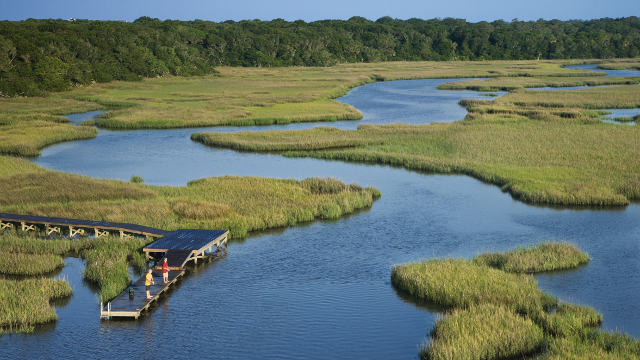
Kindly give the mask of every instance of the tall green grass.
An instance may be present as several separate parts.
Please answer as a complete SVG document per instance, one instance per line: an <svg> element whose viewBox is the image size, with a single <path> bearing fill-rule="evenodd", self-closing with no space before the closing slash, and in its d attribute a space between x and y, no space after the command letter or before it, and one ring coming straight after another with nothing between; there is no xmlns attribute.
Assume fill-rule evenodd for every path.
<svg viewBox="0 0 640 360"><path fill-rule="evenodd" d="M61 257L61 256L53 254L29 254L2 252L0 250L0 274L15 275L41 275L63 267L65 264Z"/></svg>
<svg viewBox="0 0 640 360"><path fill-rule="evenodd" d="M640 341L629 336L629 335L598 330L584 330L575 336L554 338L549 341L543 355L539 357L542 360L570 360L574 359L603 360L617 360L624 359L631 360L640 358Z"/></svg>
<svg viewBox="0 0 640 360"><path fill-rule="evenodd" d="M473 258L472 262L477 265L484 265L508 272L519 273L532 273L573 268L589 262L589 255L581 251L575 246L564 243L550 242L544 242L539 244L531 246L521 246L516 249L502 253L497 252L480 254Z"/></svg>
<svg viewBox="0 0 640 360"><path fill-rule="evenodd" d="M451 308L433 327L430 341L421 347L421 357L427 359L500 359L518 357L533 353L542 359L612 358L633 359L640 357L640 342L622 333L611 333L593 329L602 323L602 314L589 307L560 302L552 296L541 291L531 276L516 274L520 272L529 272L574 267L574 261L568 260L587 256L573 247L563 243L544 243L528 248L522 247L506 253L498 262L496 254L483 254L470 261L459 259L436 259L393 267L391 278L395 286L414 295ZM497 268L508 270L517 273L508 273Z"/></svg>
<svg viewBox="0 0 640 360"><path fill-rule="evenodd" d="M78 127L66 124L69 120L59 115L99 110L99 106L69 99L62 99L51 97L44 98L20 98L0 99L0 154L8 154L20 156L36 156L40 154L40 149L48 145L68 141L92 138L96 136L97 132L94 128Z"/></svg>
<svg viewBox="0 0 640 360"><path fill-rule="evenodd" d="M441 90L468 90L488 92L495 91L506 91L511 92L520 91L529 88L539 88L552 87L556 88L563 87L577 87L588 86L593 87L597 86L618 85L637 85L640 81L640 77L537 77L497 77L492 79L482 80L472 80L440 84L437 88Z"/></svg>
<svg viewBox="0 0 640 360"><path fill-rule="evenodd" d="M0 279L0 322L0 331L15 332L30 332L34 330L34 325L41 324L56 320L57 316L55 311L50 305L50 300L71 296L72 291L67 282L63 280L39 279L27 279L18 281L5 279Z"/></svg>
<svg viewBox="0 0 640 360"><path fill-rule="evenodd" d="M408 169L433 172L465 174L499 186L515 198L532 203L603 206L628 204L630 200L640 198L640 179L636 174L640 173L640 147L636 146L640 128L631 126L624 127L604 124L583 125L567 121L532 121L522 116L507 122L479 122L421 125L364 125L355 130L309 130L261 133L203 134L198 139L212 145L243 149L267 151L285 151L285 156L397 165ZM334 148L339 143L346 144L341 148Z"/></svg>
<svg viewBox="0 0 640 360"><path fill-rule="evenodd" d="M527 355L537 351L543 347L544 337L542 330L529 319L522 317L506 308L490 304L483 305L474 306L464 310L458 309L437 320L431 332L431 342L421 347L421 356L426 359L435 360L460 360L501 359Z"/></svg>
<svg viewBox="0 0 640 360"><path fill-rule="evenodd" d="M309 180L302 181L230 176L194 180L184 187L151 186L143 184L110 180L99 180L81 176L41 170L25 165L25 171L0 179L0 212L130 223L170 230L182 228L209 229L230 229L230 237L245 237L249 232L277 227L288 226L318 218L334 218L372 205L374 198L380 194L377 189L344 184L336 179L316 179L312 181L317 186L332 187L339 183L345 190L337 193L316 193L309 187ZM0 157L0 164L4 161L8 167L19 169L20 160Z"/></svg>
<svg viewBox="0 0 640 360"><path fill-rule="evenodd" d="M0 252L16 253L27 254L44 255L48 254L63 255L70 253L76 253L81 250L91 247L92 238L81 238L76 240L62 239L44 239L44 233L35 234L31 232L13 231L6 230L0 233Z"/></svg>
<svg viewBox="0 0 640 360"><path fill-rule="evenodd" d="M513 307L531 302L536 303L541 302L546 295L538 289L537 283L533 277L526 275L512 274L484 266L479 266L463 259L452 259L435 259L394 267L391 274L392 281L395 286L417 297L425 299L442 306L464 308L487 303Z"/></svg>
<svg viewBox="0 0 640 360"><path fill-rule="evenodd" d="M130 264L139 269L143 269L145 264L141 251L144 246L151 242L141 239L130 239L111 236L109 237L101 237L94 240L91 248L82 251L81 255L86 261L86 266L83 272L84 277L98 286L100 296L102 301L107 301L113 299L125 289L131 282L129 271Z"/></svg>
<svg viewBox="0 0 640 360"><path fill-rule="evenodd" d="M86 260L86 264L83 274L84 278L97 286L101 299L105 301L112 299L126 288L130 284L129 267L133 266L138 269L144 268L145 264L142 248L154 240L134 238L121 238L117 236L110 236L95 238L82 237L76 240L66 239L62 240L44 239L43 232L34 237L32 232L6 232L0 235L0 273L16 275L40 275L64 266L61 256L73 254L78 255Z"/></svg>

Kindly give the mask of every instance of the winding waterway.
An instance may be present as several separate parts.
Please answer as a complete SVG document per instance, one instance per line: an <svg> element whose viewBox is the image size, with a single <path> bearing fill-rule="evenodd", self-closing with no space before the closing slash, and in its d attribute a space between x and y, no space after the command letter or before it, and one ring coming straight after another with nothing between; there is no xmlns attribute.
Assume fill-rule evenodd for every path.
<svg viewBox="0 0 640 360"><path fill-rule="evenodd" d="M96 294L81 280L82 260L69 258L62 273L74 288L74 296L58 307L59 321L30 334L13 334L0 336L0 356L8 358L110 357L133 358L156 356L181 358L196 354L203 357L252 359L261 357L290 359L363 358L398 359L417 358L418 346L423 343L440 309L395 290L390 282L390 268L395 264L438 256L469 257L486 250L501 251L550 239L572 241L592 256L590 264L570 271L548 273L536 276L542 288L563 299L593 307L604 314L603 328L624 331L640 337L640 205L605 210L535 207L514 200L500 189L468 177L425 174L387 166L357 164L310 159L292 159L272 154L257 154L209 148L188 139L192 132L290 129L330 125L350 130L364 123L424 123L460 120L466 113L457 100L479 95L472 92L437 91L434 87L446 80L418 80L377 83L356 88L341 100L363 111L364 120L317 124L298 124L268 127L192 129L116 132L100 130L97 138L60 144L47 148L35 162L47 168L105 178L129 179L133 174L142 176L148 184L178 186L197 178L230 174L302 179L313 176L329 176L381 189L382 196L371 208L331 221L316 221L252 235L248 239L231 241L226 257L192 267L174 289L160 299L146 315L135 321L100 321Z"/></svg>

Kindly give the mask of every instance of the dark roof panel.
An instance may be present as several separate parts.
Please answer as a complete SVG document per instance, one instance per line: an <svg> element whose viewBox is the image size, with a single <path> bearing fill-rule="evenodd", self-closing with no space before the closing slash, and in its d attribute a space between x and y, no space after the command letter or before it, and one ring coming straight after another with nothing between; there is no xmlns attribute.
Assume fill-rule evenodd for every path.
<svg viewBox="0 0 640 360"><path fill-rule="evenodd" d="M201 250L207 247L210 243L227 234L229 230L203 230L179 229L171 233L151 244L145 247L145 249L158 249L181 250Z"/></svg>

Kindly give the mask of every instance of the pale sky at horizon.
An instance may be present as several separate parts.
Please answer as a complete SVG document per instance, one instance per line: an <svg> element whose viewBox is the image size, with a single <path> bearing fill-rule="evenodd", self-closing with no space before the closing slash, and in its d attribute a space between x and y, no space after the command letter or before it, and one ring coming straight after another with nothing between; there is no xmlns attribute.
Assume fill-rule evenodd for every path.
<svg viewBox="0 0 640 360"><path fill-rule="evenodd" d="M212 0L184 0L180 1L160 0L151 1L147 0L96 2L84 0L58 0L54 1L32 0L1 0L0 20L21 21L29 18L42 19L59 19L122 20L132 21L143 16L160 19L187 20L199 19L219 22L227 20L235 21L256 19L267 20L282 18L288 21L303 20L307 22L330 19L346 20L353 16L360 16L374 21L384 16L406 20L410 18L430 19L452 17L472 22L502 20L509 22L515 18L524 21L543 19L547 20L558 19L564 21L574 19L587 20L603 18L614 18L634 16L640 16L640 0L613 0L605 2L598 0L490 0L483 1L463 0L454 2L448 1L422 1L416 0L392 2L379 0L359 0L351 1L329 0L322 1L298 0L281 0L267 1L245 0L226 1Z"/></svg>

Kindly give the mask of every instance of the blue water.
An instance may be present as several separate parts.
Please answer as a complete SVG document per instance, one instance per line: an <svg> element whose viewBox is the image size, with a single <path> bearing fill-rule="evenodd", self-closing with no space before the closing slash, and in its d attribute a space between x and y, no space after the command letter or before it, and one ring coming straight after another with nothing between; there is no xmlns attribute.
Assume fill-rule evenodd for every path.
<svg viewBox="0 0 640 360"><path fill-rule="evenodd" d="M81 278L82 261L69 258L61 276L66 276L75 292L71 300L57 308L60 320L31 334L0 335L0 358L94 358L185 357L195 352L206 358L361 359L414 359L441 309L395 290L390 282L391 266L436 256L471 257L482 251L501 251L546 240L563 240L576 244L592 256L590 263L575 270L536 275L540 287L565 300L593 307L604 314L603 327L640 336L640 205L634 204L621 208L597 209L536 207L516 201L498 188L468 177L426 174L387 166L357 164L309 159L292 159L273 154L257 154L206 147L189 139L190 133L206 131L240 131L248 128L214 128L118 132L100 130L96 139L59 144L45 149L41 157L32 160L44 167L102 178L129 179L133 174L142 176L148 184L178 186L197 178L230 174L302 179L313 176L329 176L381 189L382 195L371 207L336 220L312 222L255 234L246 239L230 241L227 255L214 261L191 266L174 290L163 296L146 315L136 321L100 321L97 297ZM363 123L427 123L463 119L465 112L456 101L476 94L434 91L438 81L421 80L377 83L357 88L340 100L353 105L364 113L364 120L251 128L256 131L331 125L350 130Z"/></svg>
<svg viewBox="0 0 640 360"><path fill-rule="evenodd" d="M629 77L640 76L640 70L608 70L598 69L598 64L591 64L589 65L570 65L564 67L571 69L584 70L588 70L593 71L602 72L606 74L605 76L614 77Z"/></svg>

